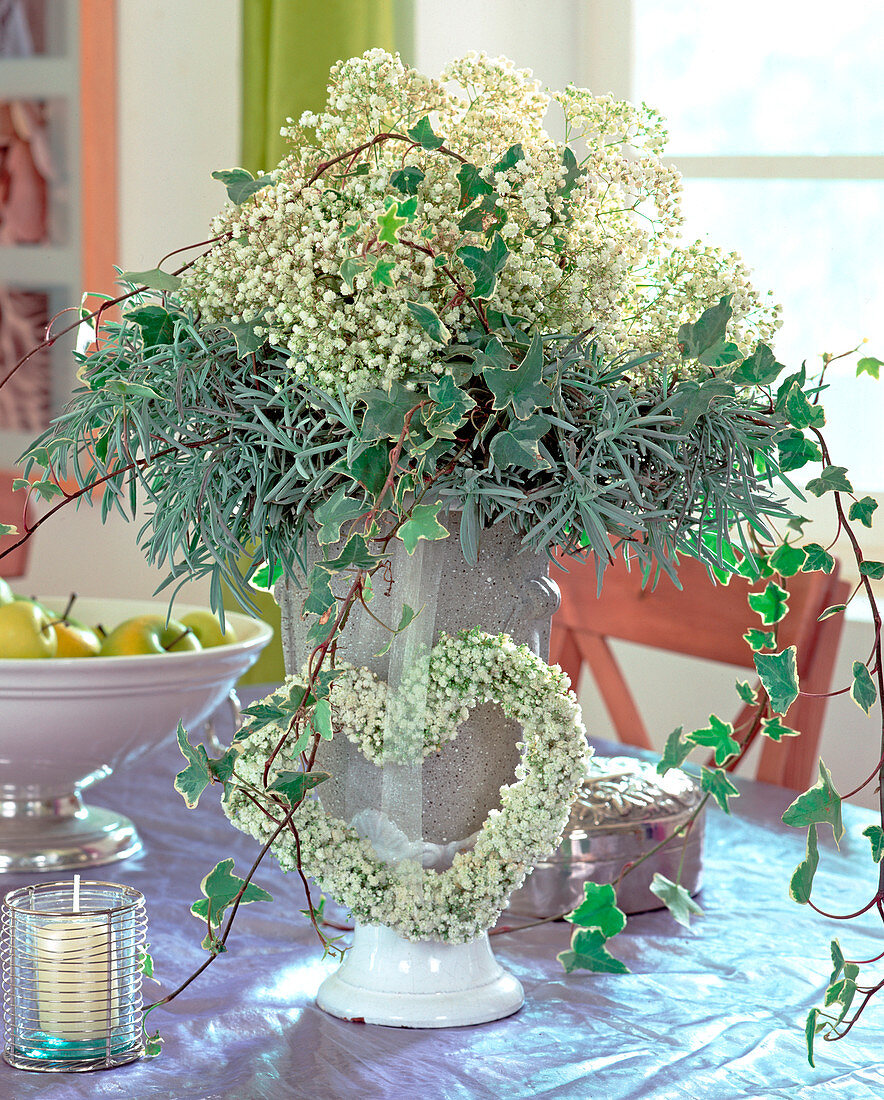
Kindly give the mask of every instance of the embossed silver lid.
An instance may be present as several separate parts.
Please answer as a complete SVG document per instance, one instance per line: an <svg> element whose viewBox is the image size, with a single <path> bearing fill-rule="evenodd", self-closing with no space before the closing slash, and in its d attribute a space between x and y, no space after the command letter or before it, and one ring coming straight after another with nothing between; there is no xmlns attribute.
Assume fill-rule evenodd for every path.
<svg viewBox="0 0 884 1100"><path fill-rule="evenodd" d="M646 823L650 820L664 822L670 818L686 819L702 799L702 792L698 783L680 769L670 769L664 776L658 773L653 763L630 757L593 757L589 762L585 781L572 810L567 832L573 835L582 829L597 832L608 827L622 827L632 821Z"/></svg>

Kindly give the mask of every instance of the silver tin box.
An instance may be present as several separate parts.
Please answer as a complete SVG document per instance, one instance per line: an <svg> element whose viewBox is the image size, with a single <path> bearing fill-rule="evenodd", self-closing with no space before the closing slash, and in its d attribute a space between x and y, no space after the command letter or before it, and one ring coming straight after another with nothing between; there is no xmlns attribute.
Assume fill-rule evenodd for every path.
<svg viewBox="0 0 884 1100"><path fill-rule="evenodd" d="M659 776L654 764L628 757L592 757L587 776L574 807L559 850L540 864L510 901L509 914L539 919L571 911L583 898L584 882L613 883L625 866L669 837L685 822L703 797L698 783L678 768ZM675 882L684 851L681 883L693 896L701 887L704 820L702 814L693 824L686 841L681 836L624 876L617 890L618 906L628 914L663 908L662 902L648 889L656 871Z"/></svg>

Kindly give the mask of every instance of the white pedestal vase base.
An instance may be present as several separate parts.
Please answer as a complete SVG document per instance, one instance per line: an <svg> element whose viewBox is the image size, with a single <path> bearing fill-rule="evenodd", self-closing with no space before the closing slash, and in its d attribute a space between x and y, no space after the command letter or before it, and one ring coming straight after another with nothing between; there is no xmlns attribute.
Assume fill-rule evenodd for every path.
<svg viewBox="0 0 884 1100"><path fill-rule="evenodd" d="M342 1019L397 1027L432 1028L472 1025L500 1019L517 1012L525 1000L520 982L504 970L493 956L487 933L466 944L450 944L434 941L409 942L384 926L356 924L353 943L339 969L322 983L317 993L317 1005L326 1012Z"/></svg>

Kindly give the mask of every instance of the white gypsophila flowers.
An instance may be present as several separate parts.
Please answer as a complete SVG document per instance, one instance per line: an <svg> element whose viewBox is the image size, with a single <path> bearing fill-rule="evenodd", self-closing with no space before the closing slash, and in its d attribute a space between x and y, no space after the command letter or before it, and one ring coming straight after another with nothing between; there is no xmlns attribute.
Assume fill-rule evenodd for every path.
<svg viewBox="0 0 884 1100"><path fill-rule="evenodd" d="M547 97L528 71L476 53L450 63L439 81L431 80L380 49L332 67L325 110L285 127L293 149L277 170L274 183L215 219L212 234L225 236L184 277L182 293L206 322L251 322L276 345L288 351L293 371L332 393L341 388L350 398L373 387L443 369L438 350L407 308L409 300L431 305L454 335L477 322L462 290L472 287L472 276L456 253L462 245L487 246L482 230L461 230L460 157L475 165L506 218L499 232L510 253L487 306L524 317L545 332L593 332L607 350L674 351L677 328L727 293L734 293L732 336L742 347L771 335L777 325L777 307L763 307L738 258L703 245L679 245L680 187L678 174L660 160L666 133L655 111L572 87ZM391 183L392 174L406 166L420 170L412 219L392 240L380 242L377 221L390 201L405 198ZM564 112L568 139L586 149L582 175L565 200L565 145L546 134L542 121L551 101ZM423 149L397 137L383 138L358 154L344 155L383 134L402 135L428 114L450 153ZM343 280L342 265L368 256L385 264L382 277L366 268ZM495 171L504 153L518 143L523 156ZM317 176L320 165L343 155L342 160Z"/></svg>
<svg viewBox="0 0 884 1100"><path fill-rule="evenodd" d="M459 851L446 871L425 870L409 859L390 865L379 860L368 840L361 838L354 828L326 813L318 800L306 800L295 814L303 865L327 892L349 908L359 921L384 924L406 938L466 942L490 926L536 862L556 848L568 819L571 805L585 776L589 753L579 709L566 675L505 635L494 636L476 630L443 637L425 665L438 693L448 688L459 700L497 701L506 715L521 724L524 740L515 783L501 788L501 808L490 812L472 849ZM240 782L260 790L265 761L283 733L279 726L271 724L246 736L235 773ZM276 823L233 784L223 806L234 824L263 843L272 835ZM283 832L272 847L283 870L291 871L298 865L293 839ZM271 777L298 765L282 749L273 763Z"/></svg>

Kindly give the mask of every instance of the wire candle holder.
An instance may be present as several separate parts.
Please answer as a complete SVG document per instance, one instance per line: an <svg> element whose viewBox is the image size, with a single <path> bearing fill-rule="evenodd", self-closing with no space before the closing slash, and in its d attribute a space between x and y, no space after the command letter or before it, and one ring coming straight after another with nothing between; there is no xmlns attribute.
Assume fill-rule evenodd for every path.
<svg viewBox="0 0 884 1100"><path fill-rule="evenodd" d="M57 882L24 887L10 892L3 898L0 937L4 1015L4 1060L18 1069L54 1072L87 1071L114 1067L138 1059L143 1053L141 1014L142 1002L140 956L144 947L147 923L143 894L127 886L95 881L79 882L79 876L72 882Z"/></svg>

